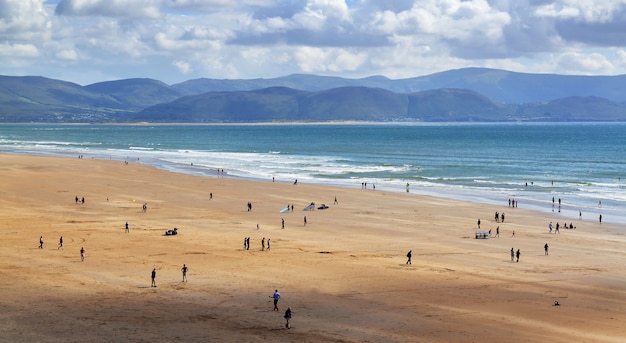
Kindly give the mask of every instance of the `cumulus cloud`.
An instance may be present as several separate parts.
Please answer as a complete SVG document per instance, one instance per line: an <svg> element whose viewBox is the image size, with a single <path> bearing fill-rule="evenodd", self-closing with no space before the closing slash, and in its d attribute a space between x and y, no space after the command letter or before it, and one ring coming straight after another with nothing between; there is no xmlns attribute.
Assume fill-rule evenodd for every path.
<svg viewBox="0 0 626 343"><path fill-rule="evenodd" d="M0 0L0 40L7 41L22 41L46 39L49 35L51 27L49 16L41 0Z"/></svg>
<svg viewBox="0 0 626 343"><path fill-rule="evenodd" d="M79 59L78 58L78 53L74 50L70 50L61 50L56 53L56 57L63 60L71 60L71 61Z"/></svg>
<svg viewBox="0 0 626 343"><path fill-rule="evenodd" d="M367 59L367 54L360 52L352 52L344 49L334 48L316 48L302 47L297 50L295 57L298 64L303 71L309 73L323 73L327 72L340 73L357 70Z"/></svg>
<svg viewBox="0 0 626 343"><path fill-rule="evenodd" d="M125 77L150 77L170 82L200 77L237 78L271 77L294 73L314 73L358 77L380 74L390 77L410 77L444 70L471 66L511 68L517 71L577 73L626 73L626 65L623 38L626 34L626 0L354 0L4 0L0 1L0 53L6 63L0 64L0 74L16 73L10 66L31 64L31 70L41 72L41 64L56 74L70 75L75 69L87 77Z"/></svg>
<svg viewBox="0 0 626 343"><path fill-rule="evenodd" d="M558 57L557 62L560 69L572 71L578 74L593 74L604 73L613 70L613 66L604 55L597 53L584 54L575 52L565 53Z"/></svg>
<svg viewBox="0 0 626 343"><path fill-rule="evenodd" d="M30 57L35 57L39 56L39 52L37 48L33 45L29 44L8 44L4 43L4 44L0 43L0 56L19 58Z"/></svg>
<svg viewBox="0 0 626 343"><path fill-rule="evenodd" d="M186 62L181 60L176 60L178 61L174 61L173 64L180 72L184 74L188 74L190 73L192 69L190 64Z"/></svg>
<svg viewBox="0 0 626 343"><path fill-rule="evenodd" d="M135 18L139 17L150 18L157 18L161 16L160 4L160 0L62 0L57 6L55 12L58 15L83 16L104 16L126 18Z"/></svg>

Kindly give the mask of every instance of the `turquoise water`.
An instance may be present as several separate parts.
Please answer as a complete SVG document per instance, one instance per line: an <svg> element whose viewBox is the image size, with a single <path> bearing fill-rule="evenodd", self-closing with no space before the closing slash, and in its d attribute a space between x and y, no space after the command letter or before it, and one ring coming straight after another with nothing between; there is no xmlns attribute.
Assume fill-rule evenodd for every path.
<svg viewBox="0 0 626 343"><path fill-rule="evenodd" d="M601 212L604 221L626 223L626 148L626 123L535 123L509 124L392 124L226 125L191 126L173 125L152 126L0 124L0 152L110 159L148 164L172 171L217 177L216 169L224 169L226 176L287 182L330 184L356 188L366 181L369 189L405 192L405 184L410 183L410 193L433 195L493 204L506 205L513 198L519 201L519 206L546 211L552 211L552 198L562 199L562 211L554 214L567 220L577 219L580 210L585 220L596 220Z"/></svg>

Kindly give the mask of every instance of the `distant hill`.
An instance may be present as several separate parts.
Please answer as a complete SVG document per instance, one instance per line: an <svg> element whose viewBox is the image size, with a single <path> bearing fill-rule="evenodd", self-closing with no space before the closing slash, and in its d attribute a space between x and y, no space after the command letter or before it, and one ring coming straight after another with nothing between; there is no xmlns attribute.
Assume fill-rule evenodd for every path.
<svg viewBox="0 0 626 343"><path fill-rule="evenodd" d="M626 121L626 105L618 104L605 99L597 98L571 97L548 102L519 105L501 104L473 91L458 89L442 89L406 94L395 93L381 89L361 87L345 87L315 92L300 91L282 87L275 87L259 90L232 92L214 92L184 97L170 103L155 105L131 116L134 120L152 122L193 122L206 123L229 122L308 121L382 121L463 122L541 121Z"/></svg>
<svg viewBox="0 0 626 343"><path fill-rule="evenodd" d="M173 85L150 79L130 79L102 82L84 86L64 81L32 76L18 77L0 76L0 122L182 122L189 123L214 122L323 121L444 121L455 122L508 121L626 121L626 75L612 76L576 76L518 73L494 69L466 68L413 78L394 80L379 76L356 79L297 74L271 79L230 80L196 79Z"/></svg>
<svg viewBox="0 0 626 343"><path fill-rule="evenodd" d="M0 121L9 122L48 121L52 122L65 121L90 121L93 115L97 114L97 120L110 116L115 117L115 113L125 111L123 106L109 95L94 93L79 85L73 83L40 77L27 76L21 77L0 76Z"/></svg>
<svg viewBox="0 0 626 343"><path fill-rule="evenodd" d="M612 76L584 76L520 73L494 69L478 68L465 68L412 78L392 80L382 76L376 76L360 79L349 79L334 77L296 74L272 79L231 80L197 79L173 85L173 88L186 95L191 95L217 91L235 91L252 90L277 86L309 91L317 91L350 86L359 87L381 88L397 93L411 93L445 88L470 90L502 103L515 104L549 101L572 96L591 96L602 97L618 103L626 103L626 92L621 91L626 85L626 75Z"/></svg>
<svg viewBox="0 0 626 343"><path fill-rule="evenodd" d="M165 102L169 102L181 97L182 94L163 82L150 79L126 79L124 80L112 81L97 83L83 87L90 92L111 97L124 106L136 109L140 109L160 103Z"/></svg>

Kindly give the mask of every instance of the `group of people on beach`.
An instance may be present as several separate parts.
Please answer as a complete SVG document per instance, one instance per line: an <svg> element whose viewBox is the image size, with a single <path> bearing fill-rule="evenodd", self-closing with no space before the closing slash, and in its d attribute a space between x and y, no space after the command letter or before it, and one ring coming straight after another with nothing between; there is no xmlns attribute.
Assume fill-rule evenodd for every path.
<svg viewBox="0 0 626 343"><path fill-rule="evenodd" d="M267 240L267 245L266 242L265 238L264 236L261 240L261 251L270 250L271 246L271 240L269 237ZM245 250L249 250L250 248L250 237L244 237L243 249Z"/></svg>
<svg viewBox="0 0 626 343"><path fill-rule="evenodd" d="M182 275L182 281L180 282L188 282L187 275L189 269L186 265L184 263L181 269ZM151 273L151 287L157 287L156 282L156 273L157 275L156 268L155 269L154 267Z"/></svg>
<svg viewBox="0 0 626 343"><path fill-rule="evenodd" d="M494 217L495 221L498 222L504 222L505 220L505 215L504 213L500 213L496 211Z"/></svg>
<svg viewBox="0 0 626 343"><path fill-rule="evenodd" d="M272 296L269 297L273 298L273 301L274 306L273 311L279 312L278 303L278 302L281 297L281 296L277 289L276 289ZM284 314L284 317L286 321L285 326L285 328L290 329L290 324L289 322L292 317L292 311L290 307L288 307Z"/></svg>
<svg viewBox="0 0 626 343"><path fill-rule="evenodd" d="M57 248L57 250L59 250L63 248L63 236L60 236L59 241ZM84 247L81 247L80 251L80 255L81 261L84 261L85 255L85 251ZM38 249L43 249L44 241L43 236L40 236L39 240L39 244Z"/></svg>
<svg viewBox="0 0 626 343"><path fill-rule="evenodd" d="M576 227L571 222L569 225L566 223L565 222L562 226L557 222L555 226L554 227L551 221L548 226L549 230L549 233L552 233L553 229L555 230L555 234L558 233L560 233L560 228L562 227L566 229L575 229Z"/></svg>

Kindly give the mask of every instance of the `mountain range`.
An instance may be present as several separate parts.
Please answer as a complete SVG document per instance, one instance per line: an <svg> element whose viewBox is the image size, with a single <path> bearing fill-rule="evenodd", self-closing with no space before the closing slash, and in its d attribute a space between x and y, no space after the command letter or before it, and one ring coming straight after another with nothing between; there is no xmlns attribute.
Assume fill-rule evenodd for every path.
<svg viewBox="0 0 626 343"><path fill-rule="evenodd" d="M393 80L380 76L359 79L297 74L278 78L238 80L197 79L171 85L152 79L130 79L102 82L84 86L69 82L34 76L0 76L0 122L78 122L101 123L105 122L204 123L310 121L374 121L459 122L556 121L626 121L626 75L610 76L583 76L519 73L501 70L480 68L464 68L413 78Z"/></svg>

